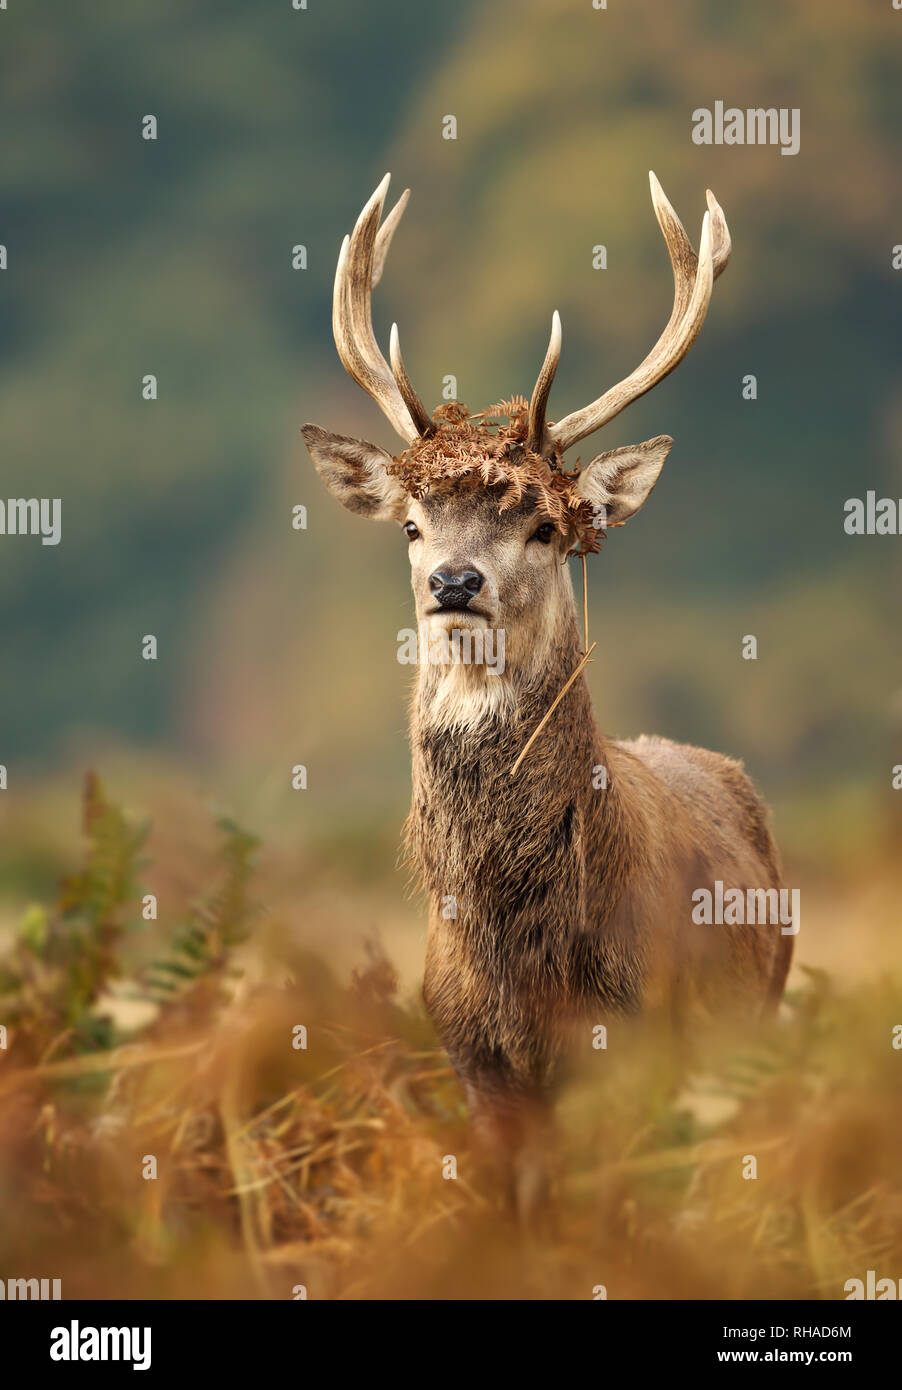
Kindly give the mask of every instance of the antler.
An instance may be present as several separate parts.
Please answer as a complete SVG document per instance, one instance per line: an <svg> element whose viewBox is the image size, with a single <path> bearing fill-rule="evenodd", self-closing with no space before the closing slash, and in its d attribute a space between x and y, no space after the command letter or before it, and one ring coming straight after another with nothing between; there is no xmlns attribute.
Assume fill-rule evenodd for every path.
<svg viewBox="0 0 902 1390"><path fill-rule="evenodd" d="M549 445L545 421L547 402L560 358L562 339L561 321L557 309L552 315L552 326L548 349L530 401L528 420L528 434L527 447L535 453L545 453Z"/></svg>
<svg viewBox="0 0 902 1390"><path fill-rule="evenodd" d="M699 257L695 254L683 226L653 172L649 176L654 209L668 249L674 276L674 305L667 325L651 352L630 375L593 402L552 425L544 423L547 398L560 355L560 321L555 313L548 351L530 403L530 446L538 452L564 451L574 443L602 427L671 372L687 354L701 329L709 304L714 281L727 265L731 249L731 239L724 215L711 190L707 191L708 210L703 219Z"/></svg>
<svg viewBox="0 0 902 1390"><path fill-rule="evenodd" d="M409 190L405 190L379 230L379 222L391 175L387 173L359 215L352 234L343 240L335 276L333 302L333 332L340 360L349 374L378 404L398 434L409 444L433 431L434 427L407 374L401 357L396 324L392 328L391 370L380 351L373 330L371 310L372 291L381 279L390 243L409 197Z"/></svg>

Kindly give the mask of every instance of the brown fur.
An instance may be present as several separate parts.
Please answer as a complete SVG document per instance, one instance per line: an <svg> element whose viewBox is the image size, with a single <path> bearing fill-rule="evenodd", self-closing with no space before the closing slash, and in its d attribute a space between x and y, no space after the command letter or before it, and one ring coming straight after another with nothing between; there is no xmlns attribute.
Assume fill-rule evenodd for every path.
<svg viewBox="0 0 902 1390"><path fill-rule="evenodd" d="M792 940L767 927L696 927L691 922L691 891L720 879L732 887L779 887L779 866L761 802L740 765L716 754L658 739L618 742L603 738L594 725L585 681L580 676L512 780L509 771L527 738L579 659L575 613L542 677L521 684L512 717L488 717L475 728L459 731L434 723L419 694L412 714L413 800L407 828L408 847L432 901L425 985L426 1001L458 1070L477 1089L526 1093L546 1086L574 1017L593 1024L680 992L679 1013L735 1010L759 1014L781 991ZM593 769L607 768L607 790L593 787ZM450 895L456 902L457 920L446 920L441 907Z"/></svg>
<svg viewBox="0 0 902 1390"><path fill-rule="evenodd" d="M525 474L513 491L510 478L482 475L452 455L413 477L376 450L321 433L307 434L314 458L327 483L353 511L354 472L365 508L417 526L410 552L418 621L428 629L504 629L507 645L504 675L491 675L484 667L419 665L411 713L413 796L406 832L408 852L431 902L423 997L465 1089L477 1129L486 1136L521 1212L532 1213L543 1200L549 1107L559 1063L576 1037L586 1041L595 1025L659 1010L684 1037L697 1020L724 1014L757 1017L773 1008L782 993L793 942L775 926L697 926L692 921L692 892L721 880L728 888L780 888L780 867L762 803L741 765L723 756L654 737L622 742L603 737L594 723L586 681L578 677L512 777L518 755L580 660L581 648L567 559L580 539L575 507L565 507L552 543L539 544L536 527L550 513L543 489ZM607 455L583 471L576 495L607 498L617 515L632 516L650 492L671 441L661 439ZM437 613L427 581L439 566L458 571L476 565L485 582L469 610ZM605 790L593 784L599 768L608 770Z"/></svg>
<svg viewBox="0 0 902 1390"><path fill-rule="evenodd" d="M412 715L413 801L407 828L408 851L432 900L424 995L471 1103L475 1121L504 1158L517 1204L526 1213L541 1203L548 1099L567 1040L603 1020L661 1008L683 1038L692 1019L715 1011L758 1015L779 1000L792 947L777 927L700 927L692 922L693 893L720 881L731 890L779 888L779 865L762 804L740 765L711 753L657 739L611 742L595 728L584 678L574 678L581 657L567 556L597 552L606 530L635 516L654 488L674 440L667 435L610 451L567 473L562 454L616 416L678 364L701 329L715 280L728 263L732 241L721 208L709 190L698 257L653 173L649 175L652 200L674 270L674 306L664 333L636 371L587 406L552 424L545 413L561 350L561 319L554 313L548 347L531 400L517 397L474 417L456 402L428 415L405 368L394 326L388 367L371 330L370 299L408 196L406 191L379 230L388 175L364 207L338 258L333 307L335 343L347 371L379 404L407 446L400 457L309 425L303 431L315 465L332 492L354 512L401 521L408 535L421 650ZM447 642L460 629L471 653L478 638L483 654L478 665ZM489 639L505 642L504 666L483 660Z"/></svg>

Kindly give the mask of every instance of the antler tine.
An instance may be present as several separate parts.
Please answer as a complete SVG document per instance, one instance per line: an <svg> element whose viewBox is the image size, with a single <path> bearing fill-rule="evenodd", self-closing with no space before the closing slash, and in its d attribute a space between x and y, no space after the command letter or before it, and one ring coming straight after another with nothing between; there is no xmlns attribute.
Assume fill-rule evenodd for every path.
<svg viewBox="0 0 902 1390"><path fill-rule="evenodd" d="M561 323L558 311L554 310L552 318L552 324L548 348L529 404L527 447L535 453L544 453L549 442L546 429L546 407L551 388L560 359L562 339Z"/></svg>
<svg viewBox="0 0 902 1390"><path fill-rule="evenodd" d="M682 317L686 310L697 272L698 260L684 227L653 171L649 171L649 180L654 211L668 250L674 279L674 305L665 333Z"/></svg>
<svg viewBox="0 0 902 1390"><path fill-rule="evenodd" d="M435 426L413 386L405 367L402 357L397 324L393 322L390 340L390 359L393 376L401 395L420 436L424 437L434 432Z"/></svg>
<svg viewBox="0 0 902 1390"><path fill-rule="evenodd" d="M714 272L715 281L728 264L732 248L732 240L724 214L711 189L705 191L708 208L711 214L713 246Z"/></svg>
<svg viewBox="0 0 902 1390"><path fill-rule="evenodd" d="M410 190L406 189L402 194L380 228L376 238L373 267L371 282L371 288L375 289L381 279L392 238L407 205L410 195Z"/></svg>
<svg viewBox="0 0 902 1390"><path fill-rule="evenodd" d="M372 326L371 305L372 289L381 276L390 242L406 204L407 192L399 200L377 237L377 232L390 175L386 175L360 213L351 236L343 241L336 271L333 299L333 331L340 360L351 377L377 402L399 436L410 444L420 437L420 430L377 344Z"/></svg>
<svg viewBox="0 0 902 1390"><path fill-rule="evenodd" d="M674 279L674 304L668 323L652 350L630 375L589 405L547 428L548 441L562 450L599 429L670 373L686 355L701 330L710 300L714 280L727 265L731 248L730 234L722 211L712 194L708 192L708 209L703 218L699 257L695 255L683 226L654 175L649 173L653 205L670 257Z"/></svg>

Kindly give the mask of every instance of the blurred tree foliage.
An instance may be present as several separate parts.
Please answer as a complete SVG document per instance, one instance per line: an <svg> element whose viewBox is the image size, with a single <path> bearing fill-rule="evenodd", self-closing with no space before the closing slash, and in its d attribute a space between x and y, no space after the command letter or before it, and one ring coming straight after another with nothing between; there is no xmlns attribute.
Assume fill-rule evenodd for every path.
<svg viewBox="0 0 902 1390"><path fill-rule="evenodd" d="M0 462L3 496L38 495L63 498L63 542L56 550L19 537L0 548L0 701L4 737L20 751L45 750L65 723L89 723L147 736L171 731L175 694L190 653L176 650L185 633L186 599L261 497L261 473L276 467L300 409L295 398L330 340L329 284L349 198L374 182L375 156L392 132L416 65L461 20L465 7L411 14L404 0L336 7L247 6L242 0L140 0L71 6L59 0L49 6L17 6L4 15L0 68L0 239L8 249L9 267L0 277ZM128 656L144 631L166 633L167 672L159 676ZM290 267L293 245L307 245L311 271L305 276ZM141 400L141 381L148 372L159 376L159 402ZM148 112L158 117L158 141L141 139L141 120Z"/></svg>
<svg viewBox="0 0 902 1390"><path fill-rule="evenodd" d="M334 693L364 656L342 637L334 667L309 655L365 618L348 598L363 573L373 614L392 606L385 660L366 710L371 781L398 758L391 641L400 616L401 557L383 586L388 542L321 499L307 470L299 500L322 502L304 544L298 614L288 629L270 555L291 533L272 480L308 468L295 428L305 417L390 442L378 415L344 379L331 346L329 288L339 239L386 166L414 193L375 309L380 333L397 316L413 376L431 406L449 372L472 409L532 385L555 306L564 318L564 354L550 413L563 414L626 373L645 352L670 311L669 271L645 184L653 166L695 240L710 184L733 227L735 250L699 344L683 368L610 428L598 448L668 430L678 441L651 507L592 569L593 612L621 642L603 675L614 729L638 707L668 732L740 750L775 771L786 757L823 776L883 759L887 702L900 677L894 652L896 542L843 535L842 500L872 487L898 493L902 410L898 385L898 275L890 251L902 237L898 60L902 23L891 8L824 0L722 4L717 0L637 0L599 12L583 0L507 0L414 10L402 0L252 7L235 0L153 0L66 7L61 3L4 14L0 75L0 232L10 263L0 278L0 491L63 497L63 542L56 550L19 537L0 546L0 702L6 746L37 754L82 724L158 741L214 721L220 746L237 749L246 725L269 729L287 688L301 692L285 718L322 738L325 670ZM801 109L801 154L787 159L776 148L698 147L690 139L692 110L716 102ZM733 663L741 635L765 621L768 704ZM197 673L199 632L222 648L215 674ZM162 658L154 668L136 657L143 632L160 633ZM328 567L331 544L353 533L341 562L344 600ZM141 400L141 378L158 374L160 401ZM333 715L338 742L355 758L347 722ZM144 114L158 116L159 140L139 138ZM309 270L291 270L291 247L308 246ZM759 400L742 401L741 378L757 375ZM458 116L458 140L440 138L445 114ZM592 269L592 246L607 246L608 270Z"/></svg>

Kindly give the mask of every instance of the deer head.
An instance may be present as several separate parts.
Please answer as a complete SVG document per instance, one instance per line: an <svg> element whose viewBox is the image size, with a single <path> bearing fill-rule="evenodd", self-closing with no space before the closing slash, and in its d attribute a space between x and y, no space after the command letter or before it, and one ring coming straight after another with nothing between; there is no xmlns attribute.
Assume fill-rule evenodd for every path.
<svg viewBox="0 0 902 1390"><path fill-rule="evenodd" d="M586 406L555 423L546 420L546 406L561 352L561 321L555 310L548 349L530 400L518 397L472 418L459 403L441 408L430 417L413 386L402 359L397 325L391 329L389 366L378 347L372 327L371 293L381 277L390 243L410 194L406 191L379 228L390 175L386 175L360 214L353 232L342 244L334 283L333 330L339 356L348 373L379 405L406 447L396 457L369 443L305 425L302 432L317 469L330 491L352 512L400 523L407 537L419 622L447 628L503 628L507 635L507 669L534 669L546 659L558 633L573 621L574 605L566 557L598 550L603 527L621 525L639 510L655 485L673 442L669 435L602 453L581 469L565 472L562 455L576 442L594 433L671 372L687 353L702 327L715 280L727 263L732 245L723 213L709 190L697 257L681 223L652 172L650 179L652 200L673 268L674 300L670 320L650 353L629 376ZM509 417L506 426L491 418L500 413Z"/></svg>

